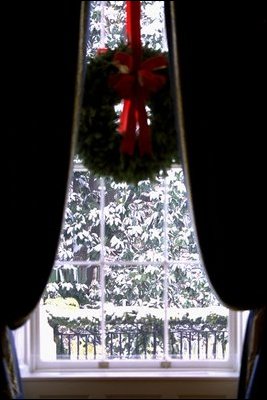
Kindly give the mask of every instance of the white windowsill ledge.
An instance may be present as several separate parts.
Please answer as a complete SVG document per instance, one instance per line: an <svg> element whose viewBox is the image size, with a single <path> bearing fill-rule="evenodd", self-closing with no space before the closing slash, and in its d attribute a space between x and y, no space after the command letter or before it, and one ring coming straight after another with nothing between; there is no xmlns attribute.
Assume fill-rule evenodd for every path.
<svg viewBox="0 0 267 400"><path fill-rule="evenodd" d="M212 380L210 379L234 380L238 379L239 373L235 371L216 371L208 370L210 371L200 370L178 370L173 369L168 371L160 369L161 370L134 370L130 371L101 369L98 371L90 369L86 371L79 370L59 371L54 371L42 370L31 372L24 370L21 371L22 380L38 380L69 379L73 380L94 379L147 379L156 379L154 378L170 380L171 379L182 379L184 380L191 379Z"/></svg>

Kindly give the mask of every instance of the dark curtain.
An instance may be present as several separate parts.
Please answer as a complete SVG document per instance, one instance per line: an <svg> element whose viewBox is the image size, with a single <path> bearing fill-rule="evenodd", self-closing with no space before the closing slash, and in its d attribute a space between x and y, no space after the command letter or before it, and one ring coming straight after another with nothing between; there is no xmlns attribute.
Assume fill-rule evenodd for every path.
<svg viewBox="0 0 267 400"><path fill-rule="evenodd" d="M223 304L235 310L251 310L252 318L265 309L267 293L264 275L265 264L266 190L266 153L265 138L267 131L266 73L267 69L267 20L266 3L252 2L233 5L232 2L195 2L190 0L185 2L179 1L165 1L168 40L177 119L184 172L199 249L207 275L211 285ZM239 397L254 398L261 389L266 393L266 387L263 381L262 367L266 364L264 335L258 335L256 347L260 360L251 384L251 390L247 391L249 379L241 379L244 390L239 389ZM248 359L244 355L241 371L242 376ZM255 339L249 330L247 344ZM253 385L257 385L257 390L253 390Z"/></svg>
<svg viewBox="0 0 267 400"><path fill-rule="evenodd" d="M2 98L2 157L5 161L2 170L2 227L2 254L5 260L1 267L1 289L0 293L1 315L1 372L6 364L5 354L7 346L2 343L11 343L9 339L10 329L15 329L24 323L38 303L49 277L56 253L64 212L68 184L70 176L78 126L85 61L86 36L88 16L88 2L73 1L51 2L42 1L37 3L9 2L1 16L6 20L2 52L2 64L4 64ZM1 385L1 398L9 398ZM1 384L5 381L1 374Z"/></svg>

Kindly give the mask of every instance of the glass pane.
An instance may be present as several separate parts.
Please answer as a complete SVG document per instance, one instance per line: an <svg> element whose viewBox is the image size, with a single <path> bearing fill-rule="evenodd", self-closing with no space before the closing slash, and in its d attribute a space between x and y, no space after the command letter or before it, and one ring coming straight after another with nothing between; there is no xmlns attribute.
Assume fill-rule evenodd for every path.
<svg viewBox="0 0 267 400"><path fill-rule="evenodd" d="M125 183L116 183L108 179L106 181L105 221L106 247L106 255L110 261L117 260L156 261L163 260L164 248L164 237L163 233L164 225L163 205L164 197L164 193L163 178L158 178L156 182L144 181L139 182L137 186L129 185Z"/></svg>
<svg viewBox="0 0 267 400"><path fill-rule="evenodd" d="M205 275L203 269L198 261L189 260L170 264L168 282L168 301L169 305L168 312L169 319L168 323L169 329L169 353L172 358L187 360L196 360L227 359L229 354L228 351L228 324L229 310L221 305L209 285Z"/></svg>
<svg viewBox="0 0 267 400"><path fill-rule="evenodd" d="M194 309L186 309L176 312L169 321L169 353L172 358L183 360L224 360L228 359L229 353L228 344L229 340L228 335L228 310L223 307L218 307L215 309L210 308ZM170 313L174 313L172 309Z"/></svg>
<svg viewBox="0 0 267 400"><path fill-rule="evenodd" d="M203 267L200 262L187 202L186 191L182 169L178 167L170 170L166 179L168 188L168 214L167 218L168 228L168 255L170 261L168 275L168 301L169 307L168 311L169 319L169 353L172 358L191 360L228 359L228 322L229 310L221 305L209 284Z"/></svg>
<svg viewBox="0 0 267 400"><path fill-rule="evenodd" d="M168 238L169 248L168 246L169 259L175 260L184 258L188 259L190 254L191 259L198 259L196 243L194 237L194 233L189 212L185 186L183 172L181 167L176 167L169 170L166 180L166 184L168 188L168 213L167 217L168 231Z"/></svg>
<svg viewBox="0 0 267 400"><path fill-rule="evenodd" d="M94 177L89 171L83 170L76 170L73 174L73 178L69 189L68 200L66 209L64 225L60 240L57 257L57 261L75 261L98 260L100 253L100 189L99 180Z"/></svg>
<svg viewBox="0 0 267 400"><path fill-rule="evenodd" d="M164 318L163 299L163 288L164 272L162 266L148 265L135 265L125 266L117 265L107 267L106 272L106 289L105 293L106 301L105 305L106 323L106 351L108 358L115 359L153 359L163 357L163 322Z"/></svg>
<svg viewBox="0 0 267 400"><path fill-rule="evenodd" d="M52 274L43 294L40 315L41 313L41 341L42 345L41 352L41 358L44 360L88 360L101 358L102 353L101 340L101 320L102 316L100 304L101 291L99 280L99 272L100 266L95 263L89 266L81 265L63 267L56 267Z"/></svg>
<svg viewBox="0 0 267 400"><path fill-rule="evenodd" d="M202 267L198 261L187 260L182 263L174 263L170 265L169 274L169 284L168 288L169 306L168 312L169 318L169 352L172 358L187 360L228 359L228 324L229 310L222 306L214 294L208 283Z"/></svg>

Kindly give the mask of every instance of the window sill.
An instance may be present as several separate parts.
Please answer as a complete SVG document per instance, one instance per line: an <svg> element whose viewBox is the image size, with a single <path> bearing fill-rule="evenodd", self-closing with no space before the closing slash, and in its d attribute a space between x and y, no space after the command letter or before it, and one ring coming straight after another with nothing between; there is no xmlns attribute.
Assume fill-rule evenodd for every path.
<svg viewBox="0 0 267 400"><path fill-rule="evenodd" d="M120 370L112 371L105 369L103 369L98 371L94 370L80 371L82 370L56 371L37 371L31 372L24 370L21 371L22 379L26 381L31 380L51 380L70 379L72 380L95 379L99 380L104 379L141 379L154 379L156 378L166 380L174 379L176 380L181 378L183 380L192 379L196 380L200 379L203 380L207 379L210 380L214 379L231 380L237 380L240 374L236 371L221 370L219 371L212 370L208 371L198 370L186 370L180 369L164 370L160 369L146 370L134 370L130 371Z"/></svg>

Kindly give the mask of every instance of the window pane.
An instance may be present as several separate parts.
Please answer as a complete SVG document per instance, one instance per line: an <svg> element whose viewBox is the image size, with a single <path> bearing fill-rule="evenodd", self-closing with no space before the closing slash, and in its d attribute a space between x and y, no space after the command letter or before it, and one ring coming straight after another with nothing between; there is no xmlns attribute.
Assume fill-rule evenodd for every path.
<svg viewBox="0 0 267 400"><path fill-rule="evenodd" d="M109 266L106 271L106 303L105 308L106 314L107 354L109 358L152 359L163 357L163 322L164 318L163 301L163 291L164 271L162 266L148 265L129 265L125 266L118 265L114 266Z"/></svg>
<svg viewBox="0 0 267 400"><path fill-rule="evenodd" d="M43 340L41 340L41 358L45 360L76 360L97 359L102 358L102 352L101 323L102 319L101 304L101 290L99 280L99 274L100 266L98 264L70 266L72 265L56 267L50 277L59 277L52 282L48 283L42 297L43 303L41 306L41 332L43 336Z"/></svg>
<svg viewBox="0 0 267 400"><path fill-rule="evenodd" d="M118 184L111 180L106 180L105 220L106 249L106 256L111 260L123 260L156 261L163 260L164 237L163 233L164 221L163 209L164 193L164 189L162 185L162 178L158 178L156 182L142 181L136 186L130 185L124 183Z"/></svg>
<svg viewBox="0 0 267 400"><path fill-rule="evenodd" d="M228 346L229 342L228 331L228 311L225 307L219 306L211 306L209 307L196 307L184 309L173 307L169 307L169 354L173 359L184 360L227 360L229 355L229 350Z"/></svg>
<svg viewBox="0 0 267 400"><path fill-rule="evenodd" d="M95 260L99 259L100 253L100 199L99 180L94 177L90 172L83 170L76 170L73 174L73 178L69 189L68 204L65 215L65 221L64 228L61 235L57 256L57 260L64 261L76 261Z"/></svg>

